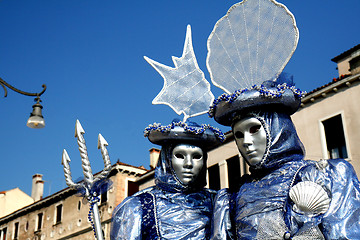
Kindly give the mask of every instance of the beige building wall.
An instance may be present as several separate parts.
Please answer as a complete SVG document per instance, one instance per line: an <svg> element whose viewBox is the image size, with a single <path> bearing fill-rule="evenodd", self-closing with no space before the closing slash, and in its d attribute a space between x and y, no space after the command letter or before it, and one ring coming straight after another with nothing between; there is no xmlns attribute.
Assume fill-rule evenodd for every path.
<svg viewBox="0 0 360 240"><path fill-rule="evenodd" d="M139 190L143 190L149 187L155 186L155 183L154 174L152 174L151 178L150 178L146 181L141 183L140 185L139 183Z"/></svg>
<svg viewBox="0 0 360 240"><path fill-rule="evenodd" d="M0 218L9 214L15 211L16 210L26 206L33 203L34 201L31 197L22 191L18 188L14 188L16 189L7 190L9 191L0 192Z"/></svg>
<svg viewBox="0 0 360 240"><path fill-rule="evenodd" d="M216 149L210 151L208 154L207 166L208 168L214 165L214 164L218 164L220 160L225 160L237 155L239 155L239 153L238 149L234 140L231 140L217 148L214 148ZM231 138L232 134L227 134L227 138Z"/></svg>
<svg viewBox="0 0 360 240"><path fill-rule="evenodd" d="M94 240L94 234L88 219L89 205L82 197L77 196L76 191L68 188L54 194L22 208L20 208L7 215L0 218L0 239L37 240L53 239L60 240L70 239L75 240ZM110 239L110 233L111 217L114 209L124 198L128 196L128 182L136 180L140 175L144 174L147 170L118 162L113 166L109 177L113 183L113 187L105 194L101 196L102 200L98 203L101 221L105 239ZM15 232L17 228L17 238L15 238ZM61 216L59 221L58 214ZM3 236L6 231L6 237Z"/></svg>
<svg viewBox="0 0 360 240"><path fill-rule="evenodd" d="M89 207L88 205L83 203L81 198L75 195L74 191L68 189L56 196L59 199L53 203L46 203L34 206L31 210L21 209L23 210L18 217L11 218L7 221L2 223L0 218L0 230L6 228L7 230L6 239L15 239L16 224L18 224L17 237L16 239L30 240L35 239L41 240L48 239L72 239L93 240L94 238L90 223L87 218ZM99 207L101 219L103 223L103 229L107 239L109 239L109 234L110 220L113 207L109 201L100 205ZM56 207L62 204L62 216L61 221L56 222L57 217Z"/></svg>
<svg viewBox="0 0 360 240"><path fill-rule="evenodd" d="M351 73L350 71L350 67L349 60L353 59L351 58L353 57L349 56L347 57L342 60L337 64L339 77L342 75L346 75Z"/></svg>
<svg viewBox="0 0 360 240"><path fill-rule="evenodd" d="M326 146L326 141L322 121L341 114L348 156L348 160L354 167L359 177L360 175L360 149L359 145L360 141L360 110L359 106L360 98L360 83L359 81L360 75L358 75L349 77L354 80L347 84L349 78L343 80L335 87L333 83L327 90L326 87L319 97L308 96L309 101L292 116L293 121L295 125L300 138L305 147L306 153L306 159L318 160L330 158Z"/></svg>

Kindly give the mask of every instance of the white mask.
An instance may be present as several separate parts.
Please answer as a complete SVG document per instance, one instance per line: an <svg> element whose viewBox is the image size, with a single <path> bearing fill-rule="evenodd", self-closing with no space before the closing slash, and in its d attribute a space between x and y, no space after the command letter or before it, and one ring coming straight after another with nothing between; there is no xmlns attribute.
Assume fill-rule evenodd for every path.
<svg viewBox="0 0 360 240"><path fill-rule="evenodd" d="M193 145L187 144L179 144L173 149L172 154L172 158L171 163L177 177L184 185L188 185L194 183L203 168L204 164L203 152L201 148Z"/></svg>
<svg viewBox="0 0 360 240"><path fill-rule="evenodd" d="M237 146L240 152L250 166L254 166L259 163L260 163L265 153L267 143L266 132L262 124L257 118L253 117L249 117L242 119L235 123L232 128Z"/></svg>

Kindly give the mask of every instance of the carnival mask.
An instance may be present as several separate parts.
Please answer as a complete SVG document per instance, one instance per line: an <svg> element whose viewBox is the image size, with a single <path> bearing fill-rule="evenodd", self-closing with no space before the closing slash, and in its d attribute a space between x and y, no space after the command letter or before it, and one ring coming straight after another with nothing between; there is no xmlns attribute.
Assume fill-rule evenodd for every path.
<svg viewBox="0 0 360 240"><path fill-rule="evenodd" d="M204 165L203 152L201 148L193 145L187 144L179 144L173 149L172 154L172 161L171 159L172 166L177 177L183 184L187 185L192 184L196 180L200 173Z"/></svg>
<svg viewBox="0 0 360 240"><path fill-rule="evenodd" d="M254 166L261 162L266 150L266 133L264 127L258 119L254 117L249 117L242 119L235 123L232 128L237 146L242 155L250 166Z"/></svg>

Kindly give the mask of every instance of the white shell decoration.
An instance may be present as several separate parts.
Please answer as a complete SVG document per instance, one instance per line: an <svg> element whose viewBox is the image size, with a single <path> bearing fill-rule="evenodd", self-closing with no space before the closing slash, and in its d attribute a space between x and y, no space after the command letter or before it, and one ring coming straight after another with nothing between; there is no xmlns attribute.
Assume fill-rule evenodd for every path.
<svg viewBox="0 0 360 240"><path fill-rule="evenodd" d="M282 71L295 51L299 38L299 34L294 17L290 11L283 5L274 0L245 0L232 6L226 15L217 22L208 40L208 48L207 65L213 84L229 94L241 88L248 88L256 84L257 85L267 80L275 80Z"/></svg>
<svg viewBox="0 0 360 240"><path fill-rule="evenodd" d="M290 189L289 195L291 199L294 203L294 210L299 210L305 213L310 214L321 214L325 213L328 209L330 204L331 199L329 197L326 191L318 184L314 182L308 181L304 181L297 184Z"/></svg>

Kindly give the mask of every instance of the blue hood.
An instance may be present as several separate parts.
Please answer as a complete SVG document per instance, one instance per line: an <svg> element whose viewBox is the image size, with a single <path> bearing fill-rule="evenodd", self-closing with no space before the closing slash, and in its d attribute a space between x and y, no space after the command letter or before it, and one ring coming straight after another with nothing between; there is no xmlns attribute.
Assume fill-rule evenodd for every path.
<svg viewBox="0 0 360 240"><path fill-rule="evenodd" d="M285 113L258 111L247 114L247 116L252 116L258 119L262 124L266 132L267 138L267 148L265 152L264 156L261 162L255 166L250 168L251 172L259 172L272 170L280 168L283 164L289 162L303 160L305 152L303 145L298 136L294 125L289 115Z"/></svg>

